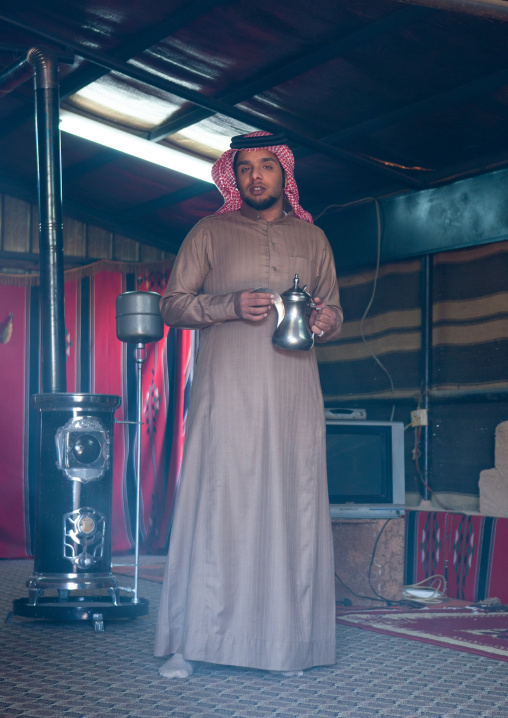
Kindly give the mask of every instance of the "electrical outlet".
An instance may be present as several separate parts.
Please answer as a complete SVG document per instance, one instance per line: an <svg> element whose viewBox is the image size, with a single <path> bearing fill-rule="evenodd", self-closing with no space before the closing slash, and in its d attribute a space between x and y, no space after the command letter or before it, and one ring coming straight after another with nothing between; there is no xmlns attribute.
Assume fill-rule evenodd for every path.
<svg viewBox="0 0 508 718"><path fill-rule="evenodd" d="M413 427L422 426L428 426L428 417L426 409L418 409L411 412L411 424Z"/></svg>

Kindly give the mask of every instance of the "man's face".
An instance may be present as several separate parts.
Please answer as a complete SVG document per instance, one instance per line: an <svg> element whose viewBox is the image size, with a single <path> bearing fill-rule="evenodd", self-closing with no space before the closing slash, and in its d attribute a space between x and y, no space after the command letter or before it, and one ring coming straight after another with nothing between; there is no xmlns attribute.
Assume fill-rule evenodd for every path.
<svg viewBox="0 0 508 718"><path fill-rule="evenodd" d="M282 168L278 159L273 153L262 148L255 150L242 150L237 154L236 171L237 185L244 203L260 211L268 209L278 203L282 206L283 188L284 182Z"/></svg>

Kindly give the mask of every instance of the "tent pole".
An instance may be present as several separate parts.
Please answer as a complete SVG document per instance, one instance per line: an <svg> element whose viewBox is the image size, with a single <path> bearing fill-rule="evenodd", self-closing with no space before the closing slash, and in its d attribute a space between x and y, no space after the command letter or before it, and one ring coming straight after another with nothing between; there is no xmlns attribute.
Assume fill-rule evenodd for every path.
<svg viewBox="0 0 508 718"><path fill-rule="evenodd" d="M421 344L421 408L427 411L427 417L429 414L429 393L432 383L432 340L433 306L432 302L433 288L433 256L428 254L422 258L422 311ZM422 455L422 471L424 482L424 492L423 497L425 501L429 500L429 464L430 426L422 426L422 433L421 447Z"/></svg>

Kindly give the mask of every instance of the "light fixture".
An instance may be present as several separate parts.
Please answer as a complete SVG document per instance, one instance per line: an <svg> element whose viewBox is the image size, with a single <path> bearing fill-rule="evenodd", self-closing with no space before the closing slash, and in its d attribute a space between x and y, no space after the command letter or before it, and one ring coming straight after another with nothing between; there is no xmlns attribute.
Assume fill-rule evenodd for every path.
<svg viewBox="0 0 508 718"><path fill-rule="evenodd" d="M211 177L211 171L212 163L202 159L191 156L177 150L158 144L72 112L60 110L60 130L144 160L213 184Z"/></svg>

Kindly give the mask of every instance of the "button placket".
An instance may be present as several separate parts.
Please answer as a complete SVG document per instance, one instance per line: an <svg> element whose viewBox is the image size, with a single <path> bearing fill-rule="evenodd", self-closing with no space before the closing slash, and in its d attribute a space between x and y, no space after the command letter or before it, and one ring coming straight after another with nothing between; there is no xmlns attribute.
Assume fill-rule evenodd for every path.
<svg viewBox="0 0 508 718"><path fill-rule="evenodd" d="M271 271L276 272L277 270L277 265L271 263L277 261L273 250L276 246L273 235L273 227L271 223L267 223L267 241L269 256L270 257Z"/></svg>
<svg viewBox="0 0 508 718"><path fill-rule="evenodd" d="M258 218L260 234L259 238L260 244L260 251L263 257L263 264L266 278L263 282L267 287L270 279L272 259L270 253L270 247L268 239L268 228L262 224L264 224L261 217Z"/></svg>

